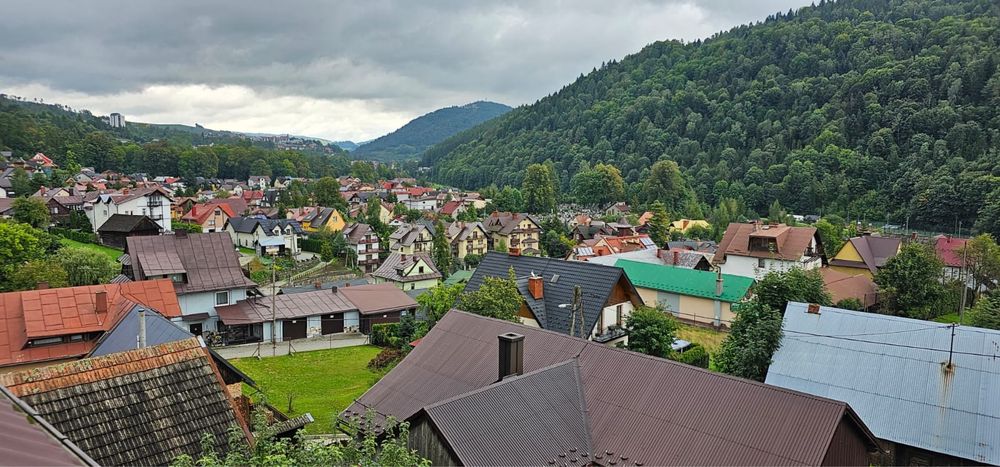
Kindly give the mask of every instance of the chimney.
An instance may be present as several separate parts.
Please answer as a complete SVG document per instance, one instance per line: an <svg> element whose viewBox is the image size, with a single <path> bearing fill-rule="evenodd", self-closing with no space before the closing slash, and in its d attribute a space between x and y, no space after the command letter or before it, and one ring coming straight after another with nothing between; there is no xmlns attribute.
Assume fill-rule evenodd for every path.
<svg viewBox="0 0 1000 467"><path fill-rule="evenodd" d="M49 283L46 281L41 281L36 284L36 290L44 290L49 289Z"/></svg>
<svg viewBox="0 0 1000 467"><path fill-rule="evenodd" d="M533 271L528 280L528 288L529 292L533 299L538 300L543 299L543 281L542 277L534 275Z"/></svg>
<svg viewBox="0 0 1000 467"><path fill-rule="evenodd" d="M812 314L820 314L820 305L813 303L809 303L807 309L807 313Z"/></svg>
<svg viewBox="0 0 1000 467"><path fill-rule="evenodd" d="M138 312L139 314L138 321L138 348L144 348L147 346L146 331L146 314L144 308L139 308Z"/></svg>
<svg viewBox="0 0 1000 467"><path fill-rule="evenodd" d="M321 282L317 280L317 281L313 282L315 283L313 284L315 289L320 289L321 287Z"/></svg>
<svg viewBox="0 0 1000 467"><path fill-rule="evenodd" d="M186 238L188 233L186 230L178 230L176 231L175 232L175 236L178 238Z"/></svg>
<svg viewBox="0 0 1000 467"><path fill-rule="evenodd" d="M106 313L108 310L107 292L104 290L100 290L95 293L95 311L98 313Z"/></svg>
<svg viewBox="0 0 1000 467"><path fill-rule="evenodd" d="M499 344L499 373L498 381L510 376L519 375L523 373L523 344L524 336L513 332L509 332L498 336Z"/></svg>
<svg viewBox="0 0 1000 467"><path fill-rule="evenodd" d="M509 256L521 256L521 249L516 247L509 247L508 252Z"/></svg>
<svg viewBox="0 0 1000 467"><path fill-rule="evenodd" d="M721 269L720 268L717 272L716 285L716 296L721 296L723 292L723 279L721 271Z"/></svg>
<svg viewBox="0 0 1000 467"><path fill-rule="evenodd" d="M331 287L331 290L333 294L337 294L338 292L338 286L335 285Z"/></svg>
<svg viewBox="0 0 1000 467"><path fill-rule="evenodd" d="M675 266L679 264L679 251L673 249L672 254L672 264Z"/></svg>

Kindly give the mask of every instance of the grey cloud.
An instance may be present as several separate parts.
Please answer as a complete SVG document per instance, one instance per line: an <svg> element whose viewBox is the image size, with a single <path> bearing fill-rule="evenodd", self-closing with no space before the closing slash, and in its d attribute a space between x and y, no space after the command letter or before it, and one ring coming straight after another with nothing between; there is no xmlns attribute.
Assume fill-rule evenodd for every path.
<svg viewBox="0 0 1000 467"><path fill-rule="evenodd" d="M291 96L333 100L358 99L375 102L381 108L413 115L476 98L487 98L514 105L528 103L552 92L606 60L621 58L656 40L675 38L693 39L808 3L803 0L635 0L519 1L507 2L441 1L415 2L380 0L360 2L307 0L298 2L194 1L145 2L129 1L5 1L3 8L9 14L0 42L0 87L41 84L55 90L97 95L137 91L151 85L238 85L250 88L264 97Z"/></svg>

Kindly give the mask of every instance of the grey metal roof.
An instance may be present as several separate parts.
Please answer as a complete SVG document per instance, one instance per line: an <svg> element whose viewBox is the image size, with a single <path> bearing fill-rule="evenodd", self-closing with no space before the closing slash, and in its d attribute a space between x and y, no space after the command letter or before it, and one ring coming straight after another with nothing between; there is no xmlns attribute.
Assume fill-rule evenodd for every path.
<svg viewBox="0 0 1000 467"><path fill-rule="evenodd" d="M228 232L215 232L183 235L140 236L127 237L127 244L131 257L135 278L139 280L155 275L179 273L186 273L186 282L174 284L178 295L195 292L256 287L254 283L244 276L239 264L238 255Z"/></svg>
<svg viewBox="0 0 1000 467"><path fill-rule="evenodd" d="M891 316L821 307L819 314L807 314L807 304L789 303L784 316L784 337L768 373L766 383L849 403L877 437L932 451L991 464L1000 464L1000 358L1000 331L960 326L955 329L953 370L946 370L952 331L948 325Z"/></svg>
<svg viewBox="0 0 1000 467"><path fill-rule="evenodd" d="M575 285L581 285L585 323L588 329L592 329L596 324L600 313L613 289L620 279L628 280L621 268L596 264L543 257L525 256L514 256L497 252L488 252L483 258L480 264L466 286L465 291L477 291L485 277L507 278L509 269L513 267L517 278L523 280L533 274L543 277L543 299L536 302L531 300L525 285L519 287L529 306L535 313L540 325L546 329L568 334L570 329L571 312L569 308L559 308L558 304L572 304Z"/></svg>
<svg viewBox="0 0 1000 467"><path fill-rule="evenodd" d="M104 334L90 353L89 357L93 357L137 349L137 340L139 325L139 311L142 306L136 305L126 314L122 318L112 330ZM177 341L193 337L193 335L179 327L158 313L150 310L146 312L146 340L147 346L153 346L169 342Z"/></svg>
<svg viewBox="0 0 1000 467"><path fill-rule="evenodd" d="M313 284L298 286L286 286L281 288L281 292L285 294L290 294L314 291L318 289L329 289L334 286L341 287L357 286L369 284L368 280L363 278L358 278L356 279L348 279L337 281L327 282L321 283L318 288L315 284Z"/></svg>

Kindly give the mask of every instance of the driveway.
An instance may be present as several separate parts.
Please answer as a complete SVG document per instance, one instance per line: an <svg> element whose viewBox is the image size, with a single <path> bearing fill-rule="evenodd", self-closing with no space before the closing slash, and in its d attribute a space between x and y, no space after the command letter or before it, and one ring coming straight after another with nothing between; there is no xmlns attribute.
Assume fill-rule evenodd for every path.
<svg viewBox="0 0 1000 467"><path fill-rule="evenodd" d="M267 357L287 355L290 348L295 353L354 346L364 345L368 343L368 337L362 334L337 334L305 339L279 342L273 346L268 341L257 344L247 344L217 347L213 348L218 354L227 359L243 358L256 356Z"/></svg>

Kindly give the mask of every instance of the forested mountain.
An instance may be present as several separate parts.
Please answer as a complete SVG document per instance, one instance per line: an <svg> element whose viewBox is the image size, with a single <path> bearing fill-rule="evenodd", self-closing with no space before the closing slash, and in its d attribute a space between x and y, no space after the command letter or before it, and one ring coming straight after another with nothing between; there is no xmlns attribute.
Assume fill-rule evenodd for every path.
<svg viewBox="0 0 1000 467"><path fill-rule="evenodd" d="M86 111L74 111L63 106L15 100L3 97L0 101L0 150L12 150L17 157L29 157L36 152L43 152L64 168L76 165L93 167L99 171L110 169L127 173L142 172L152 175L179 175L189 179L200 176L245 179L251 174L260 175L316 177L350 174L351 166L345 152L336 147L333 155L273 149L261 144L253 144L238 134L176 125L129 124L123 129L113 129L101 119Z"/></svg>
<svg viewBox="0 0 1000 467"><path fill-rule="evenodd" d="M425 150L451 136L508 112L511 108L503 104L485 101L478 101L466 105L443 108L416 118L395 131L357 147L351 154L355 159L395 161L417 157Z"/></svg>
<svg viewBox="0 0 1000 467"><path fill-rule="evenodd" d="M636 200L654 162L664 159L674 160L703 208L716 205L722 197L742 200L748 208L763 214L775 199L795 213L835 213L857 219L883 220L952 230L959 220L969 227L984 207L1000 219L1000 4L995 0L841 0L772 16L762 23L741 26L694 43L668 41L651 44L638 53L603 65L552 95L447 140L425 152L422 163L433 166L432 175L439 182L472 188L520 184L528 164L550 161L564 193L571 192L575 173L605 161L620 169L629 195Z"/></svg>

